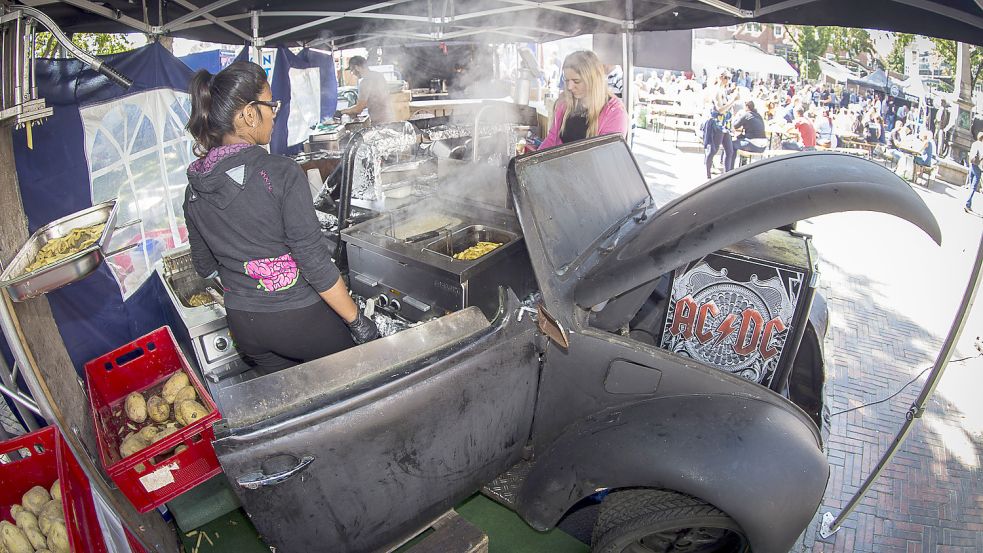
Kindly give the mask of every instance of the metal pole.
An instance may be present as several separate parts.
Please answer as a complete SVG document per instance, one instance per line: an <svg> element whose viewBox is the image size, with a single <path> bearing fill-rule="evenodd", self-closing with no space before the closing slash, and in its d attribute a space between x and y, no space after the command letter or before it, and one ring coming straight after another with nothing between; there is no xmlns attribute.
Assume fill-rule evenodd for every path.
<svg viewBox="0 0 983 553"><path fill-rule="evenodd" d="M45 397L41 382L30 357L25 348L15 322L11 302L6 291L1 291L0 296L0 329L6 338L9 347L17 365L23 368L22 374L32 395L37 401L38 414L54 425L58 426L62 434L67 436L65 442L76 458L80 460L90 458L88 453L73 440L67 438L68 429L60 426L60 422L46 401L36 399ZM83 471L90 482L93 496L103 500L103 492L102 488L105 484L100 474L95 473L89 463L80 462ZM127 543L106 543L115 546L117 551L129 553L130 549Z"/></svg>
<svg viewBox="0 0 983 553"><path fill-rule="evenodd" d="M634 46L633 42L634 30L633 0L625 0L625 13L626 19L624 24L623 41L623 67L622 98L628 115L627 136L627 141L630 147L633 143L634 129L634 97L632 90L634 63L633 54Z"/></svg>
<svg viewBox="0 0 983 553"><path fill-rule="evenodd" d="M262 41L259 34L259 11L254 10L250 12L251 17L252 39L253 52L256 64L262 65Z"/></svg>
<svg viewBox="0 0 983 553"><path fill-rule="evenodd" d="M831 512L824 513L820 528L820 536L827 538L836 532L844 521L859 504L884 469L890 462L908 435L916 419L921 418L929 398L934 392L953 353L975 299L983 271L983 236L981 236L977 254L969 280L963 296L962 302L954 318L948 335L939 353L934 366L919 396L913 403L906 414L906 419L899 432L877 465L840 514L834 518Z"/></svg>

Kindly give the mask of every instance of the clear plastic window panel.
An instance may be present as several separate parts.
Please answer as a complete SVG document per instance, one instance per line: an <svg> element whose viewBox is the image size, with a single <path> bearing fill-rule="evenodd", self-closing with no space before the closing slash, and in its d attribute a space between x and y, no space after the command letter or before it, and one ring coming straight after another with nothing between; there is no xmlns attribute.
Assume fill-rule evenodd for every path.
<svg viewBox="0 0 983 553"><path fill-rule="evenodd" d="M139 223L118 229L108 247L110 251L126 249L108 259L108 263L119 285L122 297L126 299L149 277L162 253L187 242L187 232L182 208L185 189L187 185L186 168L192 160L192 139L184 130L190 110L189 94L159 88L80 109L83 122L93 204L115 198L120 204L117 224L122 225L139 219Z"/></svg>

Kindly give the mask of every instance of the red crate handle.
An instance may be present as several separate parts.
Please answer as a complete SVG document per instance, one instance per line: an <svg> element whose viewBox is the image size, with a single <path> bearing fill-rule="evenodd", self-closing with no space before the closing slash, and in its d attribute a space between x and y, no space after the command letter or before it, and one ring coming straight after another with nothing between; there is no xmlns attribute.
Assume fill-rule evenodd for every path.
<svg viewBox="0 0 983 553"><path fill-rule="evenodd" d="M26 461L36 456L53 455L55 452L53 443L47 443L51 441L51 435L47 433L43 434L36 434L32 433L24 436L3 442L0 446L0 454L8 454L15 453L27 449L31 456L9 461L14 463Z"/></svg>

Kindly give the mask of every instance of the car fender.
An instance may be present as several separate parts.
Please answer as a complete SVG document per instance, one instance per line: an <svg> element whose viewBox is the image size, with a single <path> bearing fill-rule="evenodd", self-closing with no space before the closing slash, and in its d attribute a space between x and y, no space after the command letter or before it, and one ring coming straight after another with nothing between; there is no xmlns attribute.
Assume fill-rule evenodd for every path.
<svg viewBox="0 0 983 553"><path fill-rule="evenodd" d="M756 553L786 553L818 509L829 474L829 466L813 430L794 412L794 408L743 395L686 395L658 398L600 412L572 425L537 458L517 497L517 511L530 525L541 530L551 528L574 503L601 490L630 487L646 487L673 490L697 497L724 511L742 527Z"/></svg>

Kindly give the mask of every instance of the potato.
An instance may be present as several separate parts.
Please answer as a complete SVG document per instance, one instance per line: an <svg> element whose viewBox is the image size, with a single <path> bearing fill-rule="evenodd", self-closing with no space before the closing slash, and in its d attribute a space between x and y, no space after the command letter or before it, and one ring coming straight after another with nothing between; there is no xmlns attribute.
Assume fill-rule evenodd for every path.
<svg viewBox="0 0 983 553"><path fill-rule="evenodd" d="M60 479L56 479L49 489L50 494L52 499L60 501L61 500L61 496Z"/></svg>
<svg viewBox="0 0 983 553"><path fill-rule="evenodd" d="M187 375L183 372L178 372L171 376L165 383L161 394L164 400L173 405L177 392L191 383Z"/></svg>
<svg viewBox="0 0 983 553"><path fill-rule="evenodd" d="M24 509L20 509L15 516L12 509L12 517L18 527L24 530L29 527L38 527L38 517L33 513Z"/></svg>
<svg viewBox="0 0 983 553"><path fill-rule="evenodd" d="M34 549L26 534L21 529L6 521L0 522L0 535L7 550L11 553L33 553Z"/></svg>
<svg viewBox="0 0 983 553"><path fill-rule="evenodd" d="M167 420L170 414L170 405L164 399L157 395L152 395L147 401L147 408L149 417L154 421L159 423Z"/></svg>
<svg viewBox="0 0 983 553"><path fill-rule="evenodd" d="M182 444L176 447L173 452L172 456L177 455L188 449L188 445Z"/></svg>
<svg viewBox="0 0 983 553"><path fill-rule="evenodd" d="M155 438L159 432L156 426L151 425L143 428L135 434L148 443L153 443Z"/></svg>
<svg viewBox="0 0 983 553"><path fill-rule="evenodd" d="M16 520L17 513L18 513L24 510L22 506L18 504L15 504L10 507L10 511L11 517L15 519ZM0 543L2 543L2 540L0 540Z"/></svg>
<svg viewBox="0 0 983 553"><path fill-rule="evenodd" d="M22 506L33 513L38 514L46 503L51 500L51 498L47 490L43 487L39 486L35 486L25 493L22 499Z"/></svg>
<svg viewBox="0 0 983 553"><path fill-rule="evenodd" d="M183 400L193 400L197 399L197 394L195 388L190 385L181 389L176 393L174 401L175 404Z"/></svg>
<svg viewBox="0 0 983 553"><path fill-rule="evenodd" d="M181 424L187 426L206 416L209 412L205 407L195 400L184 400L175 404L175 419Z"/></svg>
<svg viewBox="0 0 983 553"><path fill-rule="evenodd" d="M52 553L70 553L70 549L68 541L67 527L64 522L52 524L51 531L47 537L47 545Z"/></svg>
<svg viewBox="0 0 983 553"><path fill-rule="evenodd" d="M65 515L60 501L53 500L49 502L38 516L39 528L42 534L46 536L50 534L52 525L65 522Z"/></svg>
<svg viewBox="0 0 983 553"><path fill-rule="evenodd" d="M39 519L47 517L55 518L57 520L64 520L64 513L63 506L60 500L52 500L45 504L38 516Z"/></svg>
<svg viewBox="0 0 983 553"><path fill-rule="evenodd" d="M157 435L153 438L151 442L155 443L176 432L180 429L176 423L168 423L168 424L159 426Z"/></svg>
<svg viewBox="0 0 983 553"><path fill-rule="evenodd" d="M138 434L131 434L124 439L120 446L120 454L125 458L149 446L151 444Z"/></svg>
<svg viewBox="0 0 983 553"><path fill-rule="evenodd" d="M147 403L141 393L133 392L126 397L124 406L127 417L132 421L136 423L143 423L147 418Z"/></svg>
<svg viewBox="0 0 983 553"><path fill-rule="evenodd" d="M46 537L42 534L37 526L32 526L34 527L21 528L24 532L28 539L33 549L44 548L46 545Z"/></svg>

